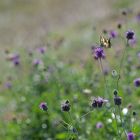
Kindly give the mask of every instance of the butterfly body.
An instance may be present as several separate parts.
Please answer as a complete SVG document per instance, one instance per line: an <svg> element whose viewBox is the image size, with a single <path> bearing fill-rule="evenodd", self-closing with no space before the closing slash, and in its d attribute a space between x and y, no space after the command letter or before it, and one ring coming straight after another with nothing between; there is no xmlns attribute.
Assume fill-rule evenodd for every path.
<svg viewBox="0 0 140 140"><path fill-rule="evenodd" d="M110 38L108 39L104 38L106 37L100 36L100 43L101 47L110 48L111 48L111 39Z"/></svg>

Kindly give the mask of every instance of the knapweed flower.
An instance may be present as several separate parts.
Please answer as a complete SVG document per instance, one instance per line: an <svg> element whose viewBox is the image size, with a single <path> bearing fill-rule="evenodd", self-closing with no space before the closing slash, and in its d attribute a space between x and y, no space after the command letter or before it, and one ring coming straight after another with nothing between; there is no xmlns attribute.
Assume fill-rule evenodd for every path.
<svg viewBox="0 0 140 140"><path fill-rule="evenodd" d="M126 36L127 40L133 40L135 38L135 34L134 31L130 30L129 29L126 33Z"/></svg>
<svg viewBox="0 0 140 140"><path fill-rule="evenodd" d="M102 47L95 47L97 48L92 47L92 53L94 57L96 60L100 59L104 59L105 57L104 51Z"/></svg>
<svg viewBox="0 0 140 140"><path fill-rule="evenodd" d="M33 62L33 66L37 66L43 62L39 59L34 59Z"/></svg>
<svg viewBox="0 0 140 140"><path fill-rule="evenodd" d="M99 129L103 127L103 123L102 122L98 122L96 125L96 128Z"/></svg>
<svg viewBox="0 0 140 140"><path fill-rule="evenodd" d="M112 29L109 33L110 38L116 38L117 36L117 32L113 30Z"/></svg>
<svg viewBox="0 0 140 140"><path fill-rule="evenodd" d="M134 84L136 87L140 87L140 78L136 78L134 81Z"/></svg>
<svg viewBox="0 0 140 140"><path fill-rule="evenodd" d="M47 111L48 109L47 103L43 102L42 103L41 102L39 106L40 108L41 109L44 111Z"/></svg>
<svg viewBox="0 0 140 140"><path fill-rule="evenodd" d="M119 105L118 106L122 104L122 98L118 96L116 96L115 95L114 100L115 105Z"/></svg>
<svg viewBox="0 0 140 140"><path fill-rule="evenodd" d="M107 100L106 100L100 97L96 98L95 97L92 101L91 106L95 108L97 107L101 108L103 104L103 103L107 103L109 101Z"/></svg>
<svg viewBox="0 0 140 140"><path fill-rule="evenodd" d="M10 54L7 56L7 60L11 61L15 66L19 65L20 63L20 55L18 54Z"/></svg>
<svg viewBox="0 0 140 140"><path fill-rule="evenodd" d="M41 54L44 54L46 50L46 48L45 47L41 47L37 49Z"/></svg>
<svg viewBox="0 0 140 140"><path fill-rule="evenodd" d="M12 87L12 83L10 82L6 82L5 85L6 88L11 89Z"/></svg>
<svg viewBox="0 0 140 140"><path fill-rule="evenodd" d="M61 104L61 110L65 112L69 112L70 110L70 103L67 99L65 102Z"/></svg>
<svg viewBox="0 0 140 140"><path fill-rule="evenodd" d="M20 64L20 60L18 59L14 59L13 62L14 65L17 66Z"/></svg>
<svg viewBox="0 0 140 140"><path fill-rule="evenodd" d="M127 140L134 140L135 137L133 132L129 132L128 134L127 132Z"/></svg>

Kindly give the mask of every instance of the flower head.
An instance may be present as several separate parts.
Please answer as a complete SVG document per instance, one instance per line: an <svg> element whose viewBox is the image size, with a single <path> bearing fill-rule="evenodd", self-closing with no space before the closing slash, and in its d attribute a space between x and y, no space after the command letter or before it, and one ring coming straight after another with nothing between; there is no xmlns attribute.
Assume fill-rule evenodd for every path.
<svg viewBox="0 0 140 140"><path fill-rule="evenodd" d="M42 60L38 59L34 59L33 62L33 66L37 66L41 64L42 62Z"/></svg>
<svg viewBox="0 0 140 140"><path fill-rule="evenodd" d="M103 127L103 123L102 122L98 122L96 125L96 128L99 129Z"/></svg>
<svg viewBox="0 0 140 140"><path fill-rule="evenodd" d="M61 109L62 111L67 112L70 110L70 103L67 99L63 104L62 102Z"/></svg>
<svg viewBox="0 0 140 140"><path fill-rule="evenodd" d="M10 82L6 82L5 85L6 88L11 89L12 87L12 83Z"/></svg>
<svg viewBox="0 0 140 140"><path fill-rule="evenodd" d="M128 134L127 132L127 140L134 140L135 137L133 132L129 132Z"/></svg>
<svg viewBox="0 0 140 140"><path fill-rule="evenodd" d="M46 48L45 47L42 47L38 48L38 51L42 54L44 54L46 50Z"/></svg>
<svg viewBox="0 0 140 140"><path fill-rule="evenodd" d="M41 109L44 111L47 111L48 109L47 103L43 102L42 103L41 102L39 106L40 108Z"/></svg>
<svg viewBox="0 0 140 140"><path fill-rule="evenodd" d="M126 33L126 36L127 40L133 40L135 38L135 34L134 31L130 30L129 29Z"/></svg>
<svg viewBox="0 0 140 140"><path fill-rule="evenodd" d="M112 29L109 33L110 38L116 38L117 36L117 32L113 30Z"/></svg>
<svg viewBox="0 0 140 140"><path fill-rule="evenodd" d="M136 78L134 81L134 84L136 87L140 87L140 78Z"/></svg>
<svg viewBox="0 0 140 140"><path fill-rule="evenodd" d="M100 97L96 98L95 97L92 101L91 106L95 108L97 107L101 108L104 102L105 103L109 101L107 100L106 100Z"/></svg>
<svg viewBox="0 0 140 140"><path fill-rule="evenodd" d="M118 96L116 96L115 95L114 100L115 105L119 105L118 106L122 104L122 98Z"/></svg>
<svg viewBox="0 0 140 140"><path fill-rule="evenodd" d="M96 60L99 59L104 59L105 57L104 51L102 47L95 47L97 48L92 48L92 53L94 57Z"/></svg>

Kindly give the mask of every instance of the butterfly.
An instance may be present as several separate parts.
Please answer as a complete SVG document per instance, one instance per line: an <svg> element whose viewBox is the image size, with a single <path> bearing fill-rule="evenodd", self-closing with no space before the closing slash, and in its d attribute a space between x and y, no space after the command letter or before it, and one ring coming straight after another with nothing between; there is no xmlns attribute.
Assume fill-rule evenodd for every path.
<svg viewBox="0 0 140 140"><path fill-rule="evenodd" d="M111 48L111 39L110 38L108 39L104 38L106 37L100 36L100 43L101 47L110 48Z"/></svg>

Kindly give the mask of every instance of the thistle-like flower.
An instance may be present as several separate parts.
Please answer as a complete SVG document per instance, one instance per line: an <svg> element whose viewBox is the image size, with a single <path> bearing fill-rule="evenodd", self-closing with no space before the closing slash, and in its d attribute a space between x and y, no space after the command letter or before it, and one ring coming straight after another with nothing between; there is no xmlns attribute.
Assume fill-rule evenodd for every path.
<svg viewBox="0 0 140 140"><path fill-rule="evenodd" d="M47 111L48 109L47 103L43 102L42 103L41 102L39 106L40 108L41 109L44 111Z"/></svg>
<svg viewBox="0 0 140 140"><path fill-rule="evenodd" d="M93 56L96 60L100 59L104 59L105 57L104 51L102 47L95 47L97 48L93 47L92 48L92 52Z"/></svg>
<svg viewBox="0 0 140 140"><path fill-rule="evenodd" d="M128 134L127 132L127 140L134 140L135 138L135 137L133 132L129 132Z"/></svg>

